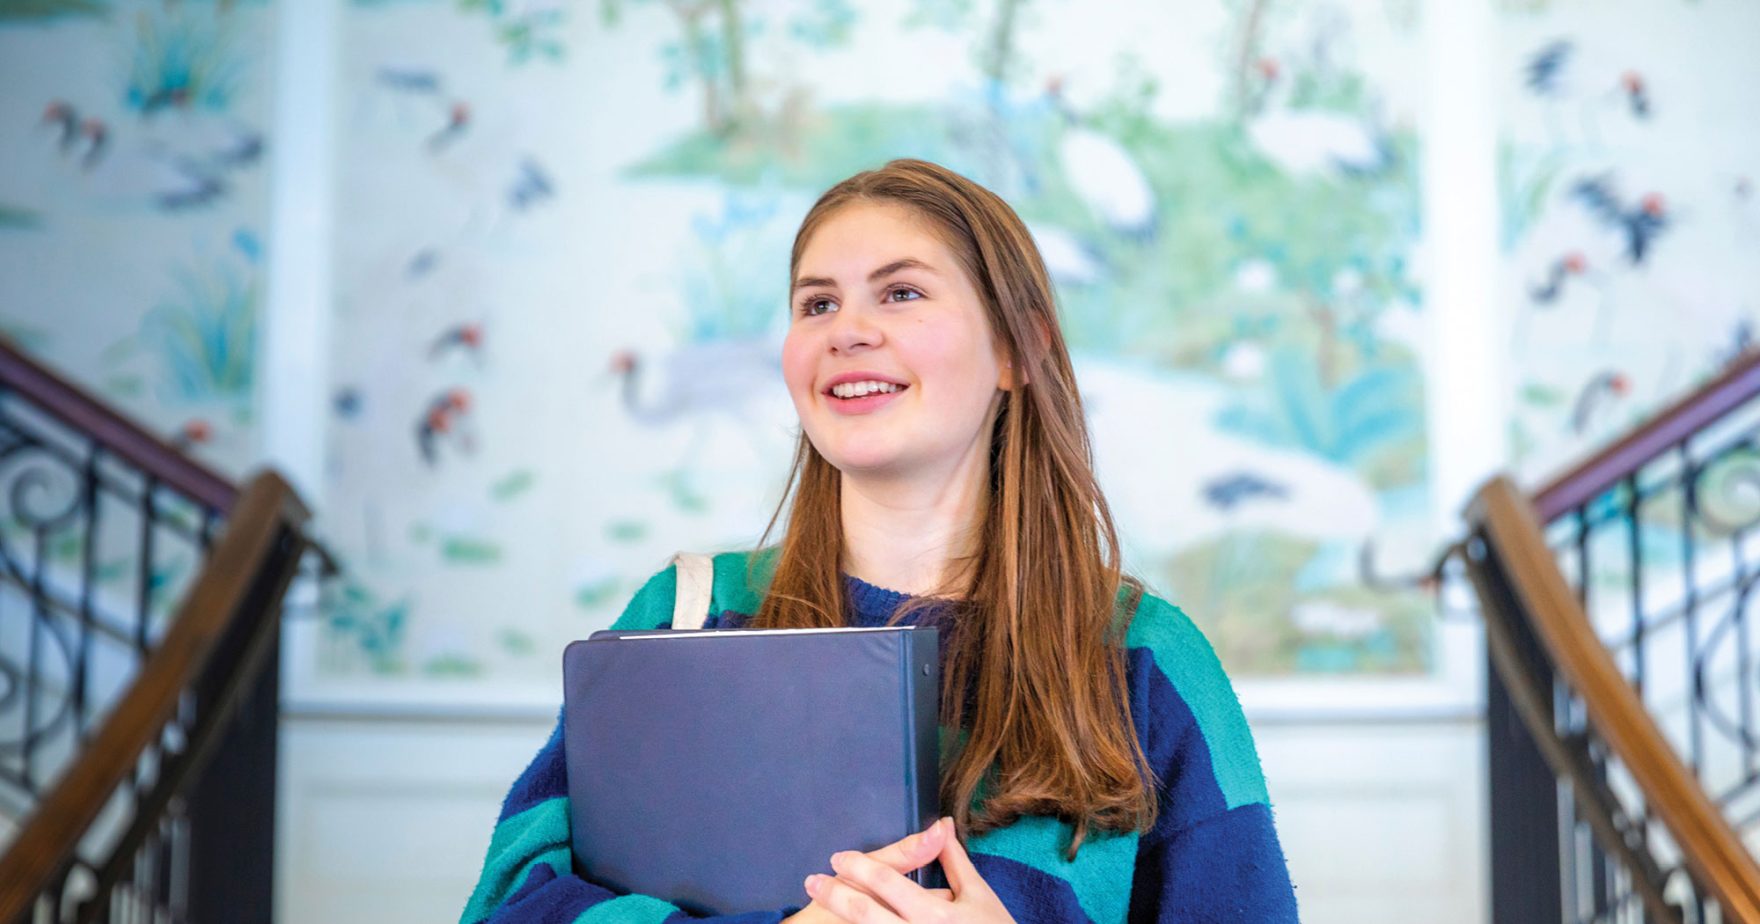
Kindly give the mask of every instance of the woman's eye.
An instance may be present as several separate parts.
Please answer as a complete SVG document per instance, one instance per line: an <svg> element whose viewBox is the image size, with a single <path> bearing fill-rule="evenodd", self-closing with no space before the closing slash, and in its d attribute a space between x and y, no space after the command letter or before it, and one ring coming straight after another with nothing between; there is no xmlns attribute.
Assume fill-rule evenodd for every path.
<svg viewBox="0 0 1760 924"><path fill-rule="evenodd" d="M913 289L900 287L890 290L887 294L888 299L894 301L899 301L914 300L922 297L922 294ZM908 298L902 298L898 296L908 296Z"/></svg>
<svg viewBox="0 0 1760 924"><path fill-rule="evenodd" d="M816 316L824 312L819 310L822 306L827 310L834 307L834 303L829 299L821 297L814 297L802 302L802 314L806 316Z"/></svg>

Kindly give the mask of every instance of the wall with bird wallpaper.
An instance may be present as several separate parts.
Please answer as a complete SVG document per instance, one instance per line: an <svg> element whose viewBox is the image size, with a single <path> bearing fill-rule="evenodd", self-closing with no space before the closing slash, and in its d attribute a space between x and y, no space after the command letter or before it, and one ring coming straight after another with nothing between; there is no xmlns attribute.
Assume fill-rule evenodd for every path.
<svg viewBox="0 0 1760 924"><path fill-rule="evenodd" d="M1760 69L1750 47L1760 31L1760 6L1740 0L1663 3L1593 2L1509 3L1501 18L1499 65L1502 134L1499 147L1505 303L1509 312L1510 440L1521 471L1536 477L1578 458L1702 381L1753 344L1760 315L1760 156Z"/></svg>
<svg viewBox="0 0 1760 924"><path fill-rule="evenodd" d="M1100 473L1123 534L1127 565L1200 621L1233 672L1244 676L1427 675L1437 664L1433 607L1420 591L1366 578L1420 568L1438 544L1427 435L1429 344L1420 251L1424 40L1418 0L1207 0L1089 4L1066 0L581 0L343 0L335 36L333 309L321 515L324 531L347 565L302 656L314 690L399 691L466 701L492 688L550 702L559 646L607 623L673 550L732 548L755 540L778 498L795 433L779 368L790 235L818 191L895 155L937 159L997 189L1026 219L1051 269L1087 404ZM11 87L0 107L0 322L8 334L227 468L255 458L255 355L265 248L270 6L256 3L0 0L0 67ZM1754 69L1739 53L1760 8L1735 0L1618 4L1505 0L1496 6L1504 305L1492 306L1509 338L1509 425L1517 464L1539 473L1605 439L1749 344L1759 236Z"/></svg>
<svg viewBox="0 0 1760 924"><path fill-rule="evenodd" d="M1433 540L1426 460L1416 129L1421 48L1415 3L1080 3L1049 0L743 3L622 1L591 4L353 2L343 16L337 152L341 200L327 527L353 567L317 652L319 676L550 682L560 644L610 622L640 582L675 550L735 547L756 539L782 487L795 429L779 368L791 233L815 195L839 179L899 155L939 160L991 186L1016 206L1038 240L1057 285L1105 483L1125 540L1128 564L1195 615L1237 672L1423 674L1432 665L1431 608L1418 592L1365 588L1359 563L1413 564Z"/></svg>
<svg viewBox="0 0 1760 924"><path fill-rule="evenodd" d="M240 473L260 451L254 407L268 208L268 140L273 10L266 2L181 3L138 0L0 0L0 190L0 331L176 442L226 470Z"/></svg>

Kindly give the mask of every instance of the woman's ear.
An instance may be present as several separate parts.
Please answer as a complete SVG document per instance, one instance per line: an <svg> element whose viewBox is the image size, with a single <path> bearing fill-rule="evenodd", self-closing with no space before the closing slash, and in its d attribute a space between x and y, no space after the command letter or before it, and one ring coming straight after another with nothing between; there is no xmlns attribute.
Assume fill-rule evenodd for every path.
<svg viewBox="0 0 1760 924"><path fill-rule="evenodd" d="M1005 360L1000 373L998 386L1002 391L1013 391L1017 386L1029 382L1024 369L1017 373L1010 361Z"/></svg>
<svg viewBox="0 0 1760 924"><path fill-rule="evenodd" d="M1030 382L1024 368L1018 373L1012 368L1012 361L1004 359L998 388L1010 392L1018 385L1024 385ZM1049 326L1043 318L1034 317L1033 323L1040 340L1041 353L1048 352L1051 348L1051 334Z"/></svg>

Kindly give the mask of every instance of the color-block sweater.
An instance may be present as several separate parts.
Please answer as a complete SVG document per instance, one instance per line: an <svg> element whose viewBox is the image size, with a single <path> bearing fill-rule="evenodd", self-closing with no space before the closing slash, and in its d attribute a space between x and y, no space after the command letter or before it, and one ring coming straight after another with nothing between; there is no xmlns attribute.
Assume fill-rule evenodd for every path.
<svg viewBox="0 0 1760 924"><path fill-rule="evenodd" d="M1232 687L1207 641L1181 610L1146 592L1136 607L1126 639L1130 714L1140 743L1157 780L1160 812L1150 831L1124 834L1092 833L1071 862L1063 857L1072 827L1054 818L1030 816L965 842L974 865L1019 923L1242 922L1272 924L1297 921L1295 897L1278 841L1255 747ZM629 922L635 924L707 919L720 924L776 924L809 902L803 890L799 906L697 919L658 896L616 894L573 864L561 723L507 795L490 842L482 875L461 917L462 924L529 922ZM716 555L708 627L740 627L756 612L759 599L746 583L746 554ZM613 627L620 629L670 628L676 584L676 570L670 566L645 583ZM844 576L850 625L883 625L907 596Z"/></svg>

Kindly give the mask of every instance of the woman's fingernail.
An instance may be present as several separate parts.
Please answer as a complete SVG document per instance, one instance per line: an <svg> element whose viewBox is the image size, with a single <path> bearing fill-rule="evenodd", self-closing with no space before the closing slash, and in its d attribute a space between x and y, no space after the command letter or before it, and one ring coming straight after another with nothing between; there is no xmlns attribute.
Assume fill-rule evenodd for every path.
<svg viewBox="0 0 1760 924"><path fill-rule="evenodd" d="M805 878L804 887L809 894L815 894L820 886L820 883L823 877L819 874L813 874Z"/></svg>

